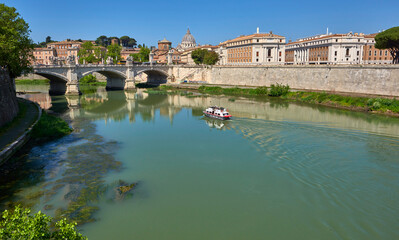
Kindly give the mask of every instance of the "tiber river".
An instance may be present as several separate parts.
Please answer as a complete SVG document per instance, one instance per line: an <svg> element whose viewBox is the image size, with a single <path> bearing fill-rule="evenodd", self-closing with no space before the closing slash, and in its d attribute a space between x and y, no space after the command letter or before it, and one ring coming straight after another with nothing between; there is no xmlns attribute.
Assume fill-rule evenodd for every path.
<svg viewBox="0 0 399 240"><path fill-rule="evenodd" d="M9 166L0 181L0 198L3 209L19 202L56 217L66 216L79 222L79 230L90 239L183 239L241 239L399 239L399 119L395 118L309 105L267 100L238 98L219 96L192 96L148 94L141 90L135 92L109 91L100 88L86 90L81 97L50 97L45 93L22 95L37 102L50 111L58 113L76 130L70 135L54 142L35 147L18 159L18 164ZM235 119L227 122L216 121L202 116L202 110L211 105L226 106ZM138 183L127 195L119 195L116 186ZM18 90L33 90L19 85ZM46 93L48 88L38 87Z"/></svg>

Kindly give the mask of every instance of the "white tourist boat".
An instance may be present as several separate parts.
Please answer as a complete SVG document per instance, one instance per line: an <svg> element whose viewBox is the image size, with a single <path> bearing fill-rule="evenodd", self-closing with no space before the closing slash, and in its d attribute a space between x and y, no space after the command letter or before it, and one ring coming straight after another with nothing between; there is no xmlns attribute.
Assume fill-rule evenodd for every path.
<svg viewBox="0 0 399 240"><path fill-rule="evenodd" d="M231 119L232 116L231 116L227 110L228 109L226 109L222 107L213 106L209 107L204 111L203 112L205 116L222 120L226 120Z"/></svg>

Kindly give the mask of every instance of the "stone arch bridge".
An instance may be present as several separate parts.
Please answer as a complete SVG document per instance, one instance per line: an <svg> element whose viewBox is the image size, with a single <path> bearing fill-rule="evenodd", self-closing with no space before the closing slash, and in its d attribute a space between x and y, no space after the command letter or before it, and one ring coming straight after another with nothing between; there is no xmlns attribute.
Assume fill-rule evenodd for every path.
<svg viewBox="0 0 399 240"><path fill-rule="evenodd" d="M58 65L34 66L33 69L34 74L42 76L50 80L50 95L60 95L64 94L75 95L80 94L79 87L79 80L85 76L97 72L103 75L107 78L107 89L111 89L126 90L135 88L135 77L143 73L147 74L147 82L154 84L163 84L169 82L176 82L185 79L193 73L193 71L200 72L200 67L187 67L175 65L138 65L134 64L129 60L126 65L118 65L108 64L94 65L90 64L84 65L78 65L71 63L62 66Z"/></svg>

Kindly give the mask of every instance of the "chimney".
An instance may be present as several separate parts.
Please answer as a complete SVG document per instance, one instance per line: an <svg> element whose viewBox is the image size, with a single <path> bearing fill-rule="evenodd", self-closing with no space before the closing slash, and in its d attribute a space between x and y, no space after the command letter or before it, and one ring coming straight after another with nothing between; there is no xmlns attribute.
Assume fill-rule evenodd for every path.
<svg viewBox="0 0 399 240"><path fill-rule="evenodd" d="M259 27L257 27L257 34L259 34Z"/></svg>

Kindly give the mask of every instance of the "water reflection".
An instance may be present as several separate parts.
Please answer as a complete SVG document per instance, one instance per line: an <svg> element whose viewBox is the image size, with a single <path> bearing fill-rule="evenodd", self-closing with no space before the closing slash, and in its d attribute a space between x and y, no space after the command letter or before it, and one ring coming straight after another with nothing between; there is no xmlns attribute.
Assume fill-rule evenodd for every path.
<svg viewBox="0 0 399 240"><path fill-rule="evenodd" d="M147 93L140 89L131 92L107 91L103 88L91 88L80 96L36 97L47 109L70 119L75 130L73 134L56 142L37 147L22 157L25 161L16 161L24 166L11 166L12 171L0 183L1 200L5 204L25 200L57 217L67 216L82 223L102 218L93 225L84 225L94 239L116 238L159 239L165 238L186 239L189 233L195 239L207 239L211 237L202 235L204 229L220 239L263 239L265 235L273 239L335 239L333 232L355 239L379 239L396 236L397 195L389 195L390 192L398 192L398 188L399 120L394 118L339 110L303 104L291 104L276 100L235 98L234 102L225 97L185 96ZM112 199L114 186L120 180L130 183L140 181L146 194L134 192L132 201L115 203ZM234 117L230 122L203 117L202 110L209 105L225 106ZM156 226L156 231L149 231L147 226ZM21 168L20 175L11 173ZM223 224L230 218L229 226ZM110 233L109 228L118 229ZM199 226L195 230L189 226Z"/></svg>

